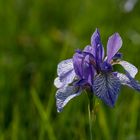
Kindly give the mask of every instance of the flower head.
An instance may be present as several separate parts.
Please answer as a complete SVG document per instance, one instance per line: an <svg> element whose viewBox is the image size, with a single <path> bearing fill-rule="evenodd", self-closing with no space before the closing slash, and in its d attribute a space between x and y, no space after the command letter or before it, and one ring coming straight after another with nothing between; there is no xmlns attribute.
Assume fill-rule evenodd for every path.
<svg viewBox="0 0 140 140"><path fill-rule="evenodd" d="M107 104L108 106L113 107L118 97L121 85L126 85L138 91L140 91L140 86L139 82L134 79L134 78L138 71L136 67L128 62L123 60L122 59L122 54L118 52L122 45L122 40L119 34L117 33L116 33L109 37L107 44L107 50L106 57L103 55L105 55L103 46L101 42L101 39L100 34L98 29L96 29L91 38L91 45L86 46L83 50L77 50L71 59L65 60L59 63L58 66L57 72L58 76L55 80L54 83L55 85L58 89L56 93L56 103L58 112L60 112L67 103L73 98L81 94L83 90L90 90L91 94L93 94L99 98ZM115 71L114 73L113 68L114 64L120 64L124 69L126 73L124 74Z"/></svg>

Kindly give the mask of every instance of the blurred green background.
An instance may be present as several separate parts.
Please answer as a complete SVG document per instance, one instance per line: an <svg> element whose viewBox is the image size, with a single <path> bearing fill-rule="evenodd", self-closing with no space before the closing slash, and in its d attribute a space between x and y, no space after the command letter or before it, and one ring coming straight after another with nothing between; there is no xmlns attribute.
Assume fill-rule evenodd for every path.
<svg viewBox="0 0 140 140"><path fill-rule="evenodd" d="M119 32L123 39L123 46L121 50L124 56L124 59L134 64L140 69L140 0L53 0L0 0L0 140L89 140L88 112L87 110L88 102L87 95L83 94L70 102L60 114L56 112L55 97L56 88L54 87L53 83L56 73L57 64L64 59L71 58L76 48L83 48L90 43L90 37L97 26L100 30L103 43L105 47L109 36L115 32ZM130 88L122 87L118 100L114 109L111 109L99 100L96 109L96 121L94 125L94 140L140 140L140 94ZM140 73L138 73L136 79L140 80Z"/></svg>

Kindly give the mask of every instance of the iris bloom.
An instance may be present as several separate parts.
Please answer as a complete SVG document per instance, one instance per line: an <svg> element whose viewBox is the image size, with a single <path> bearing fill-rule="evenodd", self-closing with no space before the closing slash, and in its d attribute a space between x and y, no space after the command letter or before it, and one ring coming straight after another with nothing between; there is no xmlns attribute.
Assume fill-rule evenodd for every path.
<svg viewBox="0 0 140 140"><path fill-rule="evenodd" d="M102 45L99 31L100 30L96 29L91 38L91 45L86 46L83 51L79 50L77 50L75 54L74 53L73 58L69 59L63 61L58 64L57 72L58 76L55 80L54 83L55 85L58 89L56 93L56 100L57 110L58 112L62 111L63 107L73 98L81 94L83 90L87 90L87 91L101 99L104 103L111 107L115 105L116 100L117 100L121 85L126 85L138 91L140 91L140 84L134 78L138 71L136 67L128 62L123 60L122 59L122 54L118 52L122 45L122 40L119 34L117 33L116 33L109 37L107 44L107 48L106 57L105 56L103 45ZM113 72L113 67L115 64L119 64L124 68L125 74L114 71Z"/></svg>

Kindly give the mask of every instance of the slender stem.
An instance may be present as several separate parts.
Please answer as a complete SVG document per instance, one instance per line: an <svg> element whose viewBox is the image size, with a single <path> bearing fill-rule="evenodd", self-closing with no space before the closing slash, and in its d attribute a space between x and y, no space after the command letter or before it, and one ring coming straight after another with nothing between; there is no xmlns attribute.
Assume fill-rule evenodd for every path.
<svg viewBox="0 0 140 140"><path fill-rule="evenodd" d="M92 114L90 110L90 106L88 106L88 110L89 118L89 124L90 136L90 140L93 140L93 136L92 127L93 123L92 125Z"/></svg>
<svg viewBox="0 0 140 140"><path fill-rule="evenodd" d="M92 93L88 92L89 102L88 108L89 122L89 126L90 136L90 140L93 140L93 135L94 133L93 126L95 122L95 109L94 111L95 107L95 99Z"/></svg>

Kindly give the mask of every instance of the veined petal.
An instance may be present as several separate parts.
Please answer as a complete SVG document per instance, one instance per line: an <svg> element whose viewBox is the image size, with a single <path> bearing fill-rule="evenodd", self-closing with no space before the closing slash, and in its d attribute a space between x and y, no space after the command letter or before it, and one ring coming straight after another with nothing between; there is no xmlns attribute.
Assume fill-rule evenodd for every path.
<svg viewBox="0 0 140 140"><path fill-rule="evenodd" d="M118 51L120 49L122 45L122 40L119 34L117 33L113 34L113 35L109 37L107 45L107 58L108 56L107 61L110 62L112 58Z"/></svg>
<svg viewBox="0 0 140 140"><path fill-rule="evenodd" d="M126 75L130 81L129 83L133 89L134 89L140 92L140 85L139 81L137 81L131 76L129 72L126 71Z"/></svg>
<svg viewBox="0 0 140 140"><path fill-rule="evenodd" d="M73 63L72 59L66 59L68 60L64 60L59 63L57 69L57 73L60 78L62 76L73 70Z"/></svg>
<svg viewBox="0 0 140 140"><path fill-rule="evenodd" d="M130 81L126 75L121 73L118 73L117 71L116 75L120 81L122 85L129 85L127 84L131 82Z"/></svg>
<svg viewBox="0 0 140 140"><path fill-rule="evenodd" d="M55 86L58 88L59 88L72 82L74 79L76 75L74 71L74 69L72 59L68 59L63 61L58 64L57 73L59 78L56 78L54 82Z"/></svg>
<svg viewBox="0 0 140 140"><path fill-rule="evenodd" d="M130 76L134 78L138 71L138 69L132 64L126 61L119 61L118 64L119 64L128 72L130 73L128 74L132 75Z"/></svg>
<svg viewBox="0 0 140 140"><path fill-rule="evenodd" d="M92 84L93 82L93 77L95 72L93 71L95 71L92 64L91 63L92 59L94 62L94 56L88 52L80 52L82 53L78 52L80 53L77 52L73 57L73 62L76 75L79 77L79 80L86 80L87 82L87 84Z"/></svg>
<svg viewBox="0 0 140 140"><path fill-rule="evenodd" d="M126 85L129 86L129 87L134 89L140 92L140 83L137 81L132 77L131 76L127 71L126 74L127 75L120 73L117 72L116 75L119 79L122 85Z"/></svg>
<svg viewBox="0 0 140 140"><path fill-rule="evenodd" d="M58 88L62 88L61 87L69 84L73 82L75 77L76 77L76 75L74 71L75 70L73 70L69 72L63 75L63 77L61 74L61 77L57 77L54 81L54 85Z"/></svg>
<svg viewBox="0 0 140 140"><path fill-rule="evenodd" d="M102 100L108 105L111 107L113 107L117 99L121 84L118 78L111 73L107 73L109 74L100 74L96 76L94 82L93 86L93 90L96 96L100 98Z"/></svg>
<svg viewBox="0 0 140 140"><path fill-rule="evenodd" d="M75 53L73 57L73 62L74 68L76 75L80 77L81 79L83 75L82 63L83 64L84 57L82 53Z"/></svg>
<svg viewBox="0 0 140 140"><path fill-rule="evenodd" d="M88 55L86 56L85 57L82 65L83 71L83 78L87 80L90 74L91 74L89 61L90 57L89 59L90 56Z"/></svg>
<svg viewBox="0 0 140 140"><path fill-rule="evenodd" d="M104 49L101 42L100 34L98 29L96 29L91 38L91 45L93 48L93 54L96 59L96 62L98 66L98 63L101 63L104 56Z"/></svg>
<svg viewBox="0 0 140 140"><path fill-rule="evenodd" d="M61 112L66 104L73 98L79 95L80 95L81 91L81 89L80 91L77 87L71 86L65 86L57 90L56 95L56 101L57 111L60 112Z"/></svg>

